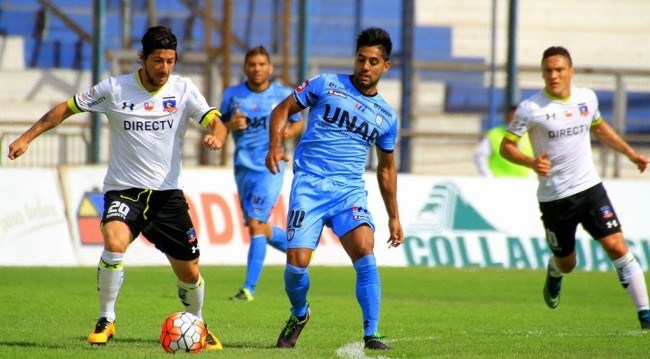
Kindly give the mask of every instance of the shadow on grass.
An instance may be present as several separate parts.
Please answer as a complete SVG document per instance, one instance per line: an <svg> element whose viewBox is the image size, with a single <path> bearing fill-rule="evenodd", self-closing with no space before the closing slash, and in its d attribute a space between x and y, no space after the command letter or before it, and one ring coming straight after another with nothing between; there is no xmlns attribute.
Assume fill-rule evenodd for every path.
<svg viewBox="0 0 650 359"><path fill-rule="evenodd" d="M119 337L121 338L114 338L109 340L109 344L114 342L115 343L136 343L149 344L153 343L158 344L160 343L158 339L156 338L125 338ZM87 341L87 337L83 336L85 337L79 337L77 338L85 342Z"/></svg>
<svg viewBox="0 0 650 359"><path fill-rule="evenodd" d="M61 349L62 349L66 347L67 346L42 343L29 342L7 341L0 341L0 346L19 347L29 348L27 347L35 348Z"/></svg>
<svg viewBox="0 0 650 359"><path fill-rule="evenodd" d="M253 344L249 342L235 342L229 341L231 342L222 342L224 348L243 349L272 349L276 350L278 349L275 344L274 346L272 343L267 344L263 344L255 343Z"/></svg>

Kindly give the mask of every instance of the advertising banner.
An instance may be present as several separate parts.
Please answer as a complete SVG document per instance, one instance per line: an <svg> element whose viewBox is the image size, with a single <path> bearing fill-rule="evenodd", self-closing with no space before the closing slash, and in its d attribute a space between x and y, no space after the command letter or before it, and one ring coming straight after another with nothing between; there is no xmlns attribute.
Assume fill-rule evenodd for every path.
<svg viewBox="0 0 650 359"><path fill-rule="evenodd" d="M550 253L541 221L536 196L537 181L533 179L490 179L475 177L439 177L408 175L398 175L398 198L405 242L400 248L387 248L388 220L374 173L365 175L369 201L368 205L375 223L375 252L378 264L385 266L441 266L489 268L545 268ZM103 205L102 181L106 170L104 166L62 167L58 177L54 170L3 170L0 180L4 206L0 209L0 265L73 265L96 266L103 247L100 224ZM249 236L243 220L232 170L199 167L183 169L184 189L199 241L202 265L244 265L247 259ZM620 221L629 247L646 271L650 262L650 222L645 217L645 203L650 196L650 181L605 180L604 184ZM578 225L576 250L578 257L577 270L612 270L611 263L599 244ZM327 227L323 232L312 263L316 265L349 265L350 261L335 235ZM141 235L131 245L125 255L128 265L166 265L168 260ZM287 172L282 192L269 222L285 229L291 177ZM284 264L284 253L268 248L266 264Z"/></svg>
<svg viewBox="0 0 650 359"><path fill-rule="evenodd" d="M469 267L524 268L545 268L550 255L536 197L537 180L531 179L439 178L401 176L399 187L403 223L405 230L405 241L404 250L406 265ZM650 196L650 183L637 181L609 180L604 183L622 226L629 247L639 260L643 268L647 271L650 258L650 221L644 218L645 204ZM597 242L578 225L576 250L578 258L577 270L605 270L613 268L606 254ZM602 216L612 216L605 211Z"/></svg>
<svg viewBox="0 0 650 359"><path fill-rule="evenodd" d="M201 252L201 263L210 265L223 264L242 265L246 264L249 239L248 231L244 225L233 174L231 170L207 168L189 168L183 170L184 192L190 208L190 213L196 230ZM60 169L72 239L79 257L79 265L95 266L103 249L100 222L104 204L102 188L105 167L69 167ZM124 259L131 265L156 265L168 263L166 257L156 249L141 235L130 246ZM349 260L339 242L328 230L324 230L318 251L313 260L313 264L338 265L348 264ZM269 223L285 228L288 196L291 178L289 173L285 179L283 190ZM285 259L284 253L268 248L265 264L284 264ZM403 263L403 256L399 256L399 263Z"/></svg>
<svg viewBox="0 0 650 359"><path fill-rule="evenodd" d="M53 169L22 169L0 168L0 236L0 266L72 266L77 265L76 256L72 246L59 184L57 171Z"/></svg>

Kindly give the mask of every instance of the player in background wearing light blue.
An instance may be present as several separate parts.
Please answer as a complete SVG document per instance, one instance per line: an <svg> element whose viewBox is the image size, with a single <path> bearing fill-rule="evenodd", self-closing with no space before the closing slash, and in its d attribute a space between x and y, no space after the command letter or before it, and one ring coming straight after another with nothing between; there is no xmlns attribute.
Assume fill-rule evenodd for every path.
<svg viewBox="0 0 650 359"><path fill-rule="evenodd" d="M377 175L379 187L388 216L389 247L397 247L404 241L397 203L397 174L393 153L397 135L398 121L396 113L377 92L377 86L382 74L389 70L392 45L389 34L384 29L368 28L358 34L353 74L323 74L306 81L273 110L271 117L270 142L266 162L267 168L274 173L281 173L282 162L289 160L282 148L282 139L288 116L309 107L309 118L305 134L296 148L293 168L294 173L287 219L287 262L285 268L285 289L291 304L291 315L278 339L277 346L281 348L294 347L300 333L311 316L307 296L310 285L308 269L312 253L317 247L323 226L331 227L351 260L356 273L356 296L362 311L365 349L391 349L383 341L378 329L381 295L381 284L374 254L374 224L367 206L367 194L363 177L367 157L371 147L376 147L378 160Z"/></svg>
<svg viewBox="0 0 650 359"><path fill-rule="evenodd" d="M224 123L233 136L236 145L234 157L234 170L240 201L245 223L249 230L250 242L245 283L231 300L253 301L255 293L255 289L260 277L266 254L266 243L283 252L286 252L286 233L284 229L268 224L273 206L277 203L283 182L284 165L281 169L280 175L275 176L266 169L264 161L269 141L269 126L270 114L274 107L291 93L291 89L271 82L273 69L268 51L262 46L257 46L246 52L243 70L247 80L238 85L227 88L224 94L220 109ZM289 125L283 133L283 141L294 137L301 133L305 125L298 113L289 117Z"/></svg>

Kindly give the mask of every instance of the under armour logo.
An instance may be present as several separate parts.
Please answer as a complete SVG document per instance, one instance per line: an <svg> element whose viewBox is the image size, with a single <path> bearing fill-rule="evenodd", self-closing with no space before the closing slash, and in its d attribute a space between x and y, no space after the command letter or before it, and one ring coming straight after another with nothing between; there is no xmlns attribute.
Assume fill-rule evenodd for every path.
<svg viewBox="0 0 650 359"><path fill-rule="evenodd" d="M187 296L188 290L180 287L178 287L178 296L184 306L190 306L190 304L188 300L187 301Z"/></svg>
<svg viewBox="0 0 650 359"><path fill-rule="evenodd" d="M123 110L127 108L128 107L132 112L134 108L134 104L129 102L123 102L122 110L123 108Z"/></svg>
<svg viewBox="0 0 650 359"><path fill-rule="evenodd" d="M556 119L556 117L555 113L549 114L547 112L546 116L546 120L550 120L552 117L552 119Z"/></svg>
<svg viewBox="0 0 650 359"><path fill-rule="evenodd" d="M612 220L607 222L606 223L607 227L610 228L618 227L618 223L617 220Z"/></svg>

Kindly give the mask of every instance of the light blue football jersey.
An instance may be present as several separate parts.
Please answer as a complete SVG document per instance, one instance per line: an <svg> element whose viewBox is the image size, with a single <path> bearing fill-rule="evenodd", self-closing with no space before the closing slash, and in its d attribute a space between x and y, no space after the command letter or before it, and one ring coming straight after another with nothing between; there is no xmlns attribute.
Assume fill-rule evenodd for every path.
<svg viewBox="0 0 650 359"><path fill-rule="evenodd" d="M228 122L237 109L246 115L248 127L242 131L233 131L232 135L236 145L234 159L234 166L242 166L252 170L268 172L265 166L265 159L268 151L269 137L270 114L274 107L292 93L290 88L273 83L265 90L259 93L252 91L245 83L227 88L224 94L220 108L223 123ZM289 121L295 122L302 120L299 113L290 117Z"/></svg>
<svg viewBox="0 0 650 359"><path fill-rule="evenodd" d="M310 107L307 128L294 154L294 170L302 169L319 176L341 181L361 180L365 169L367 156L370 149L375 144L386 152L392 152L396 143L398 124L398 119L395 111L378 93L372 96L363 95L353 84L349 74L322 74L305 82L293 91L294 100L303 108Z"/></svg>

